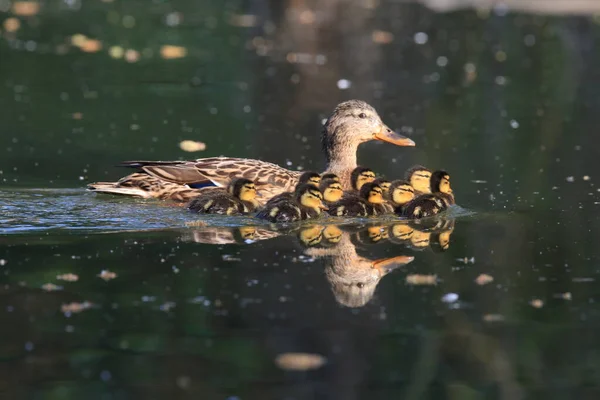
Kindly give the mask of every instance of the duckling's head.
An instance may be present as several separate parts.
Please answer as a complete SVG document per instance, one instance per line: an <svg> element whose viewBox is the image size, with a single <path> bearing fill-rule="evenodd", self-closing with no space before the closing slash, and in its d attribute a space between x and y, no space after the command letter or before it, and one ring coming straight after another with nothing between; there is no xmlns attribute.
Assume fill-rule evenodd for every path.
<svg viewBox="0 0 600 400"><path fill-rule="evenodd" d="M328 208L323 202L323 196L319 189L309 184L303 184L296 187L296 198L299 203L304 207L311 208L320 213L321 210L327 210Z"/></svg>
<svg viewBox="0 0 600 400"><path fill-rule="evenodd" d="M324 227L319 225L315 225L301 230L298 235L301 242L307 247L311 247L317 245L321 242L323 238L323 233Z"/></svg>
<svg viewBox="0 0 600 400"><path fill-rule="evenodd" d="M311 171L307 171L303 173L302 173L299 178L298 184L305 184L305 183L313 185L313 186L318 187L321 181L321 177L317 172Z"/></svg>
<svg viewBox="0 0 600 400"><path fill-rule="evenodd" d="M365 183L373 182L375 179L375 173L371 169L366 167L358 166L352 171L351 176L351 185L354 190L360 190Z"/></svg>
<svg viewBox="0 0 600 400"><path fill-rule="evenodd" d="M417 191L423 193L431 193L431 189L430 180L432 174L430 170L420 165L415 165L407 170L405 174L405 179L408 180L416 192Z"/></svg>
<svg viewBox="0 0 600 400"><path fill-rule="evenodd" d="M327 179L321 181L319 188L323 195L324 200L331 203L335 202L341 199L343 195L343 190L341 185L339 181L336 181L331 179Z"/></svg>
<svg viewBox="0 0 600 400"><path fill-rule="evenodd" d="M322 139L323 150L326 154L328 164L332 163L341 162L345 153L353 153L346 155L356 158L356 148L362 143L373 140L380 140L400 146L414 146L415 144L412 140L396 133L383 123L375 109L364 101L356 100L350 100L338 104L325 124Z"/></svg>
<svg viewBox="0 0 600 400"><path fill-rule="evenodd" d="M409 202L414 199L414 189L408 181L402 180L397 180L392 182L390 188L390 197L393 203L397 205L403 205Z"/></svg>
<svg viewBox="0 0 600 400"><path fill-rule="evenodd" d="M371 182L363 185L360 191L360 196L368 202L374 204L380 204L384 202L383 193L383 189L377 183Z"/></svg>
<svg viewBox="0 0 600 400"><path fill-rule="evenodd" d="M253 182L245 178L236 178L229 183L228 189L228 193L237 198L243 201L253 202L256 198L257 193L255 185Z"/></svg>
<svg viewBox="0 0 600 400"><path fill-rule="evenodd" d="M430 182L430 186L431 192L439 192L447 194L454 195L450 185L450 178L449 174L445 171L441 170L436 170L431 175Z"/></svg>
<svg viewBox="0 0 600 400"><path fill-rule="evenodd" d="M332 180L336 182L340 182L340 179L336 174L332 173L326 173L321 176L321 181L330 180Z"/></svg>
<svg viewBox="0 0 600 400"><path fill-rule="evenodd" d="M391 182L390 181L383 178L378 178L373 181L374 182L380 186L383 190L384 196L386 196L389 192L391 186Z"/></svg>

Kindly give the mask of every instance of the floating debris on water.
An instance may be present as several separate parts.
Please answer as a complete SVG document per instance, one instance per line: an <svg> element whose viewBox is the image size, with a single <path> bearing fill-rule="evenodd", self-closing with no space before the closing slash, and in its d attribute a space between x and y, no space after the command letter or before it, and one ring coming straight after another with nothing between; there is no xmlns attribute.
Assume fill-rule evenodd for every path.
<svg viewBox="0 0 600 400"><path fill-rule="evenodd" d="M20 29L21 25L21 22L16 18L8 18L4 21L3 26L5 31L8 32L15 32Z"/></svg>
<svg viewBox="0 0 600 400"><path fill-rule="evenodd" d="M532 299L529 304L533 307L536 308L542 308L544 304L544 302L540 299Z"/></svg>
<svg viewBox="0 0 600 400"><path fill-rule="evenodd" d="M480 184L484 184L488 182L485 180L471 180L472 183Z"/></svg>
<svg viewBox="0 0 600 400"><path fill-rule="evenodd" d="M567 182L571 183L575 181L575 178L572 176L568 176L566 179Z"/></svg>
<svg viewBox="0 0 600 400"><path fill-rule="evenodd" d="M572 279L572 282L579 283L585 283L594 282L595 280L595 278L587 277L578 277Z"/></svg>
<svg viewBox="0 0 600 400"><path fill-rule="evenodd" d="M436 285L437 283L437 275L433 274L434 275L412 274L406 276L406 283L412 285Z"/></svg>
<svg viewBox="0 0 600 400"><path fill-rule="evenodd" d="M99 274L96 276L106 281L108 281L116 278L117 276L117 274L113 272L106 270L102 270L100 274Z"/></svg>
<svg viewBox="0 0 600 400"><path fill-rule="evenodd" d="M484 285L490 283L494 281L494 279L492 276L485 274L480 274L475 280L475 282L479 285Z"/></svg>
<svg viewBox="0 0 600 400"><path fill-rule="evenodd" d="M241 261L241 258L233 256L234 255L227 255L227 254L222 256L222 260L225 261L233 262L237 262Z"/></svg>
<svg viewBox="0 0 600 400"><path fill-rule="evenodd" d="M465 258L460 258L456 259L456 261L461 262L465 264L469 264L468 263L474 264L475 260L475 257L467 258L469 257L463 257Z"/></svg>
<svg viewBox="0 0 600 400"><path fill-rule="evenodd" d="M554 297L570 301L571 299L572 301L572 296L571 292L567 292L563 293L556 293Z"/></svg>
<svg viewBox="0 0 600 400"><path fill-rule="evenodd" d="M40 8L40 3L32 1L17 1L13 3L12 9L12 13L19 16L29 16L38 15Z"/></svg>
<svg viewBox="0 0 600 400"><path fill-rule="evenodd" d="M229 21L231 25L238 27L243 27L248 28L257 26L259 20L258 16L250 14L235 14L231 16Z"/></svg>
<svg viewBox="0 0 600 400"><path fill-rule="evenodd" d="M582 179L585 181L589 181L591 179L589 175L584 175Z"/></svg>
<svg viewBox="0 0 600 400"><path fill-rule="evenodd" d="M187 54L187 50L185 47L172 45L163 45L160 49L160 54L162 58L167 59L176 59L185 57Z"/></svg>
<svg viewBox="0 0 600 400"><path fill-rule="evenodd" d="M483 316L483 320L486 322L500 322L505 320L505 318L503 315L499 314L486 314Z"/></svg>
<svg viewBox="0 0 600 400"><path fill-rule="evenodd" d="M459 298L459 295L456 293L452 293L452 292L444 295L441 299L443 302L448 303L452 303L456 302Z"/></svg>
<svg viewBox="0 0 600 400"><path fill-rule="evenodd" d="M92 303L87 301L81 302L83 303L74 302L66 304L62 304L61 309L62 312L66 314L78 313L83 311L92 307Z"/></svg>
<svg viewBox="0 0 600 400"><path fill-rule="evenodd" d="M79 276L75 274L69 273L66 274L58 275L57 274L56 279L71 282L75 282L79 280Z"/></svg>
<svg viewBox="0 0 600 400"><path fill-rule="evenodd" d="M371 35L373 43L383 44L387 44L391 43L394 39L394 35L390 32L379 30L374 30Z"/></svg>
<svg viewBox="0 0 600 400"><path fill-rule="evenodd" d="M206 227L210 225L206 222L201 220L197 220L195 221L186 221L185 224L188 227Z"/></svg>
<svg viewBox="0 0 600 400"><path fill-rule="evenodd" d="M206 144L202 142L190 140L184 140L179 143L179 146L183 151L190 152L204 151L206 148Z"/></svg>
<svg viewBox="0 0 600 400"><path fill-rule="evenodd" d="M63 290L63 287L52 283L47 283L43 285L42 284L42 289L48 292Z"/></svg>
<svg viewBox="0 0 600 400"><path fill-rule="evenodd" d="M275 359L275 364L280 368L284 370L297 371L305 371L317 369L324 365L328 361L323 355L308 353L284 353L279 355Z"/></svg>

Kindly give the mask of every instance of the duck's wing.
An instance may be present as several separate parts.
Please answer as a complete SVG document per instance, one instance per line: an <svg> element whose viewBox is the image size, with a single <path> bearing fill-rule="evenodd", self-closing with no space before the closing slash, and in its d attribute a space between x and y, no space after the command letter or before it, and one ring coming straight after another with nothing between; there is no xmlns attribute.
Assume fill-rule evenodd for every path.
<svg viewBox="0 0 600 400"><path fill-rule="evenodd" d="M222 187L227 185L233 178L245 178L253 181L257 187L258 191L265 190L269 187L276 187L275 194L290 190L297 184L301 172L291 171L274 164L259 160L241 158L219 157L214 157L188 161L159 162L145 161L128 161L120 165L140 169L147 173L160 179L180 184L186 184L192 187L199 187L206 184L210 184Z"/></svg>

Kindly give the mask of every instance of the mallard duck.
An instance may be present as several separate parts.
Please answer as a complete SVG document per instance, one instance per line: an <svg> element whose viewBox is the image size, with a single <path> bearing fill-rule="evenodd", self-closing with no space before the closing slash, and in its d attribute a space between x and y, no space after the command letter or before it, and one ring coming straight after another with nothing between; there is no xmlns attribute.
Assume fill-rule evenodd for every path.
<svg viewBox="0 0 600 400"><path fill-rule="evenodd" d="M238 178L231 181L228 186L227 192L210 192L202 194L189 202L188 207L189 210L197 213L206 214L237 215L246 214L255 210L257 205L256 200L256 188L253 182L244 178Z"/></svg>
<svg viewBox="0 0 600 400"><path fill-rule="evenodd" d="M430 189L432 193L419 196L406 205L401 211L401 215L408 218L415 219L421 218L437 214L446 209L451 205L455 203L453 192L450 185L450 175L445 171L439 170L432 173L430 180Z"/></svg>
<svg viewBox="0 0 600 400"><path fill-rule="evenodd" d="M319 188L322 193L325 204L329 206L341 199L344 193L340 182L332 179L323 179L320 183Z"/></svg>
<svg viewBox="0 0 600 400"><path fill-rule="evenodd" d="M360 191L361 188L364 184L372 182L376 179L375 173L369 168L361 166L357 166L351 173L350 181L352 190L356 192Z"/></svg>
<svg viewBox="0 0 600 400"><path fill-rule="evenodd" d="M296 186L305 184L309 184L313 186L318 188L321 181L321 177L317 172L311 171L306 171L300 175L298 183ZM285 192L275 196L268 200L265 206L269 206L283 200L289 201L294 199L294 191L290 192Z"/></svg>
<svg viewBox="0 0 600 400"><path fill-rule="evenodd" d="M380 186L372 182L362 185L358 196L346 196L330 206L328 212L333 216L356 217L364 217L377 215L385 212L381 204L383 203L383 191Z"/></svg>
<svg viewBox="0 0 600 400"><path fill-rule="evenodd" d="M401 214L404 206L413 200L415 196L413 187L408 181L402 180L396 180L391 183L388 195L389 204L393 207L393 211L397 214Z"/></svg>
<svg viewBox="0 0 600 400"><path fill-rule="evenodd" d="M323 202L322 194L319 189L309 184L297 185L294 195L294 199L290 200L283 200L265 207L256 215L257 218L273 222L292 222L314 218L320 215L322 209L326 211L327 207Z"/></svg>
<svg viewBox="0 0 600 400"><path fill-rule="evenodd" d="M156 178L163 185L167 186L171 183L180 185L182 190L207 188L207 186L226 187L231 180L237 177L243 177L256 183L259 204L264 204L272 197L283 192L292 190L297 184L301 173L297 171L291 171L274 164L260 160L224 157L214 157L188 161L130 161L122 163L121 166L133 168L139 173ZM339 104L325 123L322 136L322 146L326 159L325 173L333 173L339 176L343 187L350 190L350 173L357 166L356 157L357 149L360 144L373 140L380 140L400 146L415 146L413 141L394 132L382 122L375 109L363 101L351 100ZM165 198L166 192L161 185L149 188L138 179L131 181L131 175L116 182L95 183L88 185L90 191L131 195L147 198ZM175 200L178 196L170 195Z"/></svg>
<svg viewBox="0 0 600 400"><path fill-rule="evenodd" d="M420 165L415 165L407 170L405 174L405 180L409 181L413 187L415 192L415 196L431 193L430 185L431 171L425 167Z"/></svg>
<svg viewBox="0 0 600 400"><path fill-rule="evenodd" d="M328 180L332 180L339 183L340 181L340 179L336 174L332 173L325 173L321 175L321 181Z"/></svg>

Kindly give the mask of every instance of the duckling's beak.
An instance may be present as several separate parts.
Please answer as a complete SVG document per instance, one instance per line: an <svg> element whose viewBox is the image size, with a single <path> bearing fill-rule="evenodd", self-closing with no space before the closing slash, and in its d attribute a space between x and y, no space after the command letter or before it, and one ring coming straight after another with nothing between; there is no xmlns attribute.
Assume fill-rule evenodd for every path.
<svg viewBox="0 0 600 400"><path fill-rule="evenodd" d="M382 123L380 127L380 131L375 133L374 136L375 139L391 143L400 146L414 146L416 145L414 141L393 131L386 125Z"/></svg>
<svg viewBox="0 0 600 400"><path fill-rule="evenodd" d="M320 209L325 210L329 210L328 206L327 206L322 202L320 202L319 207Z"/></svg>
<svg viewBox="0 0 600 400"><path fill-rule="evenodd" d="M409 256L398 256L396 257L379 259L372 262L373 267L379 270L384 275L392 271L397 268L409 263L413 261L415 257Z"/></svg>

